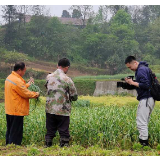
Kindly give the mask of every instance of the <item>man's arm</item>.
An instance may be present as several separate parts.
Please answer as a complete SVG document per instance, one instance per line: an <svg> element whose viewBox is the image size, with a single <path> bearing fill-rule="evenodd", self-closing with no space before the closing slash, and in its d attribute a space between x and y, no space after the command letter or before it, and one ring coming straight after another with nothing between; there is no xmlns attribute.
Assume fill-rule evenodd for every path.
<svg viewBox="0 0 160 160"><path fill-rule="evenodd" d="M138 82L134 82L132 79L129 79L125 78L126 83L130 84L131 85L135 85L133 86L139 87L139 83Z"/></svg>
<svg viewBox="0 0 160 160"><path fill-rule="evenodd" d="M20 83L17 83L15 90L15 92L17 92L21 97L26 98L37 98L39 96L39 92L33 92L27 89L26 84L22 82L18 82Z"/></svg>
<svg viewBox="0 0 160 160"><path fill-rule="evenodd" d="M76 88L73 81L70 79L69 86L69 91L70 97L72 101L76 101L78 98L78 96Z"/></svg>
<svg viewBox="0 0 160 160"><path fill-rule="evenodd" d="M140 80L139 84L138 82L135 82L131 79L129 79L125 78L125 80L128 84L133 85L140 88L145 89L149 89L149 80L147 76L146 70L142 69L141 68L137 76L138 76Z"/></svg>

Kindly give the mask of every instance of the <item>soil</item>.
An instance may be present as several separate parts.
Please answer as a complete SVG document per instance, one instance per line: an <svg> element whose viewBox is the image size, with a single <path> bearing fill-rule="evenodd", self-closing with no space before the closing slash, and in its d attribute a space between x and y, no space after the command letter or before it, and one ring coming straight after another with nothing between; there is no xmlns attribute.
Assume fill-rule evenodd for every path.
<svg viewBox="0 0 160 160"><path fill-rule="evenodd" d="M25 62L27 67L28 68L32 68L34 70L39 71L43 71L49 73L50 73L54 72L57 68L57 67L56 65L43 62L42 63L40 62ZM74 69L70 68L67 74L67 75L71 77L84 76L88 75L90 74L86 74L81 72L77 70L72 70Z"/></svg>

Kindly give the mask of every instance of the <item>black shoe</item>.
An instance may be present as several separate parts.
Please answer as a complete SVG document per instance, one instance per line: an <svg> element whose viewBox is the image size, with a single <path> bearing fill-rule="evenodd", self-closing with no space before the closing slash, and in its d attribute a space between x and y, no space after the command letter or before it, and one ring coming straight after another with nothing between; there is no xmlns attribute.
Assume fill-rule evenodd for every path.
<svg viewBox="0 0 160 160"><path fill-rule="evenodd" d="M52 146L52 142L45 142L45 147L48 148L46 147L51 147Z"/></svg>
<svg viewBox="0 0 160 160"><path fill-rule="evenodd" d="M64 146L68 147L69 145L69 139L67 138L62 138L64 139L60 139L60 147L64 147Z"/></svg>
<svg viewBox="0 0 160 160"><path fill-rule="evenodd" d="M140 144L144 146L148 146L148 139L146 140L139 139Z"/></svg>

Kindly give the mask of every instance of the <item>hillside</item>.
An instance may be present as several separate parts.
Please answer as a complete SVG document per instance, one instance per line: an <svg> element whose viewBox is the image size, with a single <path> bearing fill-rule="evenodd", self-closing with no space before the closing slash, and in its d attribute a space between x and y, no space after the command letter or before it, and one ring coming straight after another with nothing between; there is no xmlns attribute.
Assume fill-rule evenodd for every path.
<svg viewBox="0 0 160 160"><path fill-rule="evenodd" d="M29 68L34 70L37 71L41 71L46 73L47 74L52 72L56 70L57 66L57 65L53 63L49 63L41 61L34 61L36 62L27 61L26 63L28 70ZM90 75L92 74L82 72L82 71L77 70L73 68L71 67L73 66L71 66L68 72L68 76L72 77L83 76Z"/></svg>

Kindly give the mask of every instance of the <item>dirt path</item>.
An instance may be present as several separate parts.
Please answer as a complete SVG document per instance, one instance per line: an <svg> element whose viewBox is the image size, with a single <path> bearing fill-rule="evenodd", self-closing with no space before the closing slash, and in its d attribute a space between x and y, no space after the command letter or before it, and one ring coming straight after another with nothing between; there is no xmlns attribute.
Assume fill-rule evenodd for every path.
<svg viewBox="0 0 160 160"><path fill-rule="evenodd" d="M53 72L55 71L57 67L56 66L56 65L49 64L44 62L43 63L37 62L26 62L26 64L28 68L32 68L33 70L40 71L49 72L47 73ZM88 75L90 74L86 74L79 72L81 71L76 70L72 70L72 68L70 68L67 74L67 75L71 77L82 76Z"/></svg>

